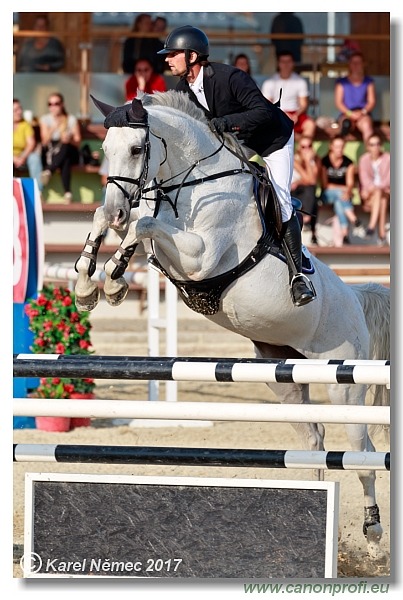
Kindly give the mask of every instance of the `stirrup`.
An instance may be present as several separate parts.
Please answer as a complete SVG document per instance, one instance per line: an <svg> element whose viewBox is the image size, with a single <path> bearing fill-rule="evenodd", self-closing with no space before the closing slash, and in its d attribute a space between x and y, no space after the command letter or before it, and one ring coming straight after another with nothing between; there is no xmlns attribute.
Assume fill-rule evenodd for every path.
<svg viewBox="0 0 403 600"><path fill-rule="evenodd" d="M310 280L305 274L301 273L296 273L292 278L290 284L290 289L292 298L294 305L298 306L302 306L307 304L315 299L316 299L317 295L313 284ZM308 293L305 292L299 299L295 298L293 287L294 282L302 279L305 280L304 283L308 289Z"/></svg>

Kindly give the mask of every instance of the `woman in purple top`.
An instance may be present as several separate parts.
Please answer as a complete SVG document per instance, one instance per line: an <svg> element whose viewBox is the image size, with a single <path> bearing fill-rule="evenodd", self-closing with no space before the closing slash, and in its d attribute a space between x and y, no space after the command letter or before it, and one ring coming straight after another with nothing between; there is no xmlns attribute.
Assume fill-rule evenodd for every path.
<svg viewBox="0 0 403 600"><path fill-rule="evenodd" d="M356 52L351 55L349 62L349 72L347 76L337 79L335 86L335 94L334 96L336 108L340 111L339 120L341 128L341 135L345 136L350 131L357 129L361 132L364 141L366 142L373 133L373 124L371 113L376 103L376 95L374 81L371 77L365 75L364 66L364 60L361 53Z"/></svg>

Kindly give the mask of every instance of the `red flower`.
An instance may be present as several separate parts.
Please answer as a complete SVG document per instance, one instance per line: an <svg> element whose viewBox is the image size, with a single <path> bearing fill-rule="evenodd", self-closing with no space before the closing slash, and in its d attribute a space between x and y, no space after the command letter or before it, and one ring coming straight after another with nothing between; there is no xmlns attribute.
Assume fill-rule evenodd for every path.
<svg viewBox="0 0 403 600"><path fill-rule="evenodd" d="M60 354L82 354L91 353L89 335L91 327L88 314L79 314L75 305L75 294L66 288L46 285L36 298L28 301L23 309L29 320L29 328L35 336L30 350L35 353ZM40 384L35 391L36 397L47 398L69 398L71 392L87 393L92 392L95 386L94 380L89 378L40 378Z"/></svg>

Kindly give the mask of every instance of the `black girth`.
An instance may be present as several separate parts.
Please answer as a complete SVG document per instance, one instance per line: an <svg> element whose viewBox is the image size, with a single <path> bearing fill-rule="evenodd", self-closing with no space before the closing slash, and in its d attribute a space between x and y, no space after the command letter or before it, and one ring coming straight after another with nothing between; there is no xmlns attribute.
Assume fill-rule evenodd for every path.
<svg viewBox="0 0 403 600"><path fill-rule="evenodd" d="M186 305L193 310L204 315L211 315L216 314L219 310L219 305L222 292L232 283L250 270L256 265L269 253L274 240L267 234L260 238L253 249L241 263L228 271L224 273L201 281L181 280L174 279L170 275L162 266L154 255L149 257L148 262L160 271L177 289Z"/></svg>

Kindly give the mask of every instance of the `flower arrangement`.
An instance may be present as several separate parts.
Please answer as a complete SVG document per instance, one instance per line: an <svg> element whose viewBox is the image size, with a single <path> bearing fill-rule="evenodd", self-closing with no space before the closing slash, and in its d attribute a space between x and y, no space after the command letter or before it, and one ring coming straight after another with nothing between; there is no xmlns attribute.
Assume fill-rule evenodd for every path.
<svg viewBox="0 0 403 600"><path fill-rule="evenodd" d="M29 328L34 334L33 344L30 348L33 353L58 354L86 354L91 353L91 347L90 334L91 326L88 312L79 313L76 308L74 293L67 288L59 287L49 284L40 291L37 298L29 300L24 308L29 320ZM95 385L94 380L90 378L81 379L63 378L40 378L40 384L33 393L34 397L47 398L70 398L72 394L89 394L93 392Z"/></svg>

